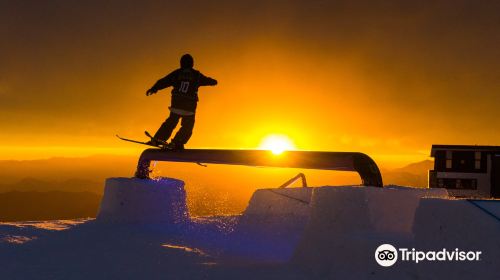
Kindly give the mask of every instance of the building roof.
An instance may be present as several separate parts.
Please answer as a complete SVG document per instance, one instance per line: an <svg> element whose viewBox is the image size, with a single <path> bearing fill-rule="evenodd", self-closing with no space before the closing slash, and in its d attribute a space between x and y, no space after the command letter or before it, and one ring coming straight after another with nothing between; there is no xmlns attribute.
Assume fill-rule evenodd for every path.
<svg viewBox="0 0 500 280"><path fill-rule="evenodd" d="M500 146L495 146L473 145L432 145L431 152L431 157L435 157L435 151L440 150L465 151L474 151L495 152L500 152Z"/></svg>

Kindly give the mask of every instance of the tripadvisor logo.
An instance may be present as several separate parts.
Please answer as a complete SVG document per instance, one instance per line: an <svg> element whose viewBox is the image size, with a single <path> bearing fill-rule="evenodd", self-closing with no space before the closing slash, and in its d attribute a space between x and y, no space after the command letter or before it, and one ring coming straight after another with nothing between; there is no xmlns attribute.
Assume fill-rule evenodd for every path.
<svg viewBox="0 0 500 280"><path fill-rule="evenodd" d="M390 244L382 244L376 249L375 254L375 259L379 265L386 267L392 266L397 261L398 257L398 253L395 247Z"/></svg>
<svg viewBox="0 0 500 280"><path fill-rule="evenodd" d="M481 251L464 251L457 248L453 250L448 250L444 248L438 251L420 251L413 248L411 250L407 248L402 248L396 249L392 244L381 244L375 251L375 259L378 264L384 267L389 267L393 265L397 262L399 255L400 261L408 261L417 263L424 261L479 261L480 259Z"/></svg>

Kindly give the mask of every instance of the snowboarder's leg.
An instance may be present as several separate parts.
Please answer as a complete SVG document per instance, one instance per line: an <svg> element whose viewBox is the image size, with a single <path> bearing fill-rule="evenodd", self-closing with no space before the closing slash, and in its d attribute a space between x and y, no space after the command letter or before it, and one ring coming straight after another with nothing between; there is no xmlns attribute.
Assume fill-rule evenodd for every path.
<svg viewBox="0 0 500 280"><path fill-rule="evenodd" d="M187 143L191 136L195 121L195 115L191 115L189 116L183 116L182 119L181 123L181 127L173 139L172 142L179 145L179 146L183 147L183 145Z"/></svg>
<svg viewBox="0 0 500 280"><path fill-rule="evenodd" d="M169 139L173 131L177 125L179 121L180 117L181 116L174 113L172 111L169 116L154 135L154 138L159 140L166 141Z"/></svg>

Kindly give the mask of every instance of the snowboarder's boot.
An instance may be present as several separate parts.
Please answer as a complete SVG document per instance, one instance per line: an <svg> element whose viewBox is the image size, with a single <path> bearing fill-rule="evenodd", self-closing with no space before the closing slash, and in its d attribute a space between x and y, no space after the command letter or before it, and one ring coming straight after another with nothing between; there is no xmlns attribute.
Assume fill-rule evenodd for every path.
<svg viewBox="0 0 500 280"><path fill-rule="evenodd" d="M184 145L179 143L173 142L171 142L164 146L165 149L167 149L175 151L180 151L184 150Z"/></svg>
<svg viewBox="0 0 500 280"><path fill-rule="evenodd" d="M146 142L146 144L159 147L163 147L167 145L169 145L165 142L154 138L151 138L151 140Z"/></svg>

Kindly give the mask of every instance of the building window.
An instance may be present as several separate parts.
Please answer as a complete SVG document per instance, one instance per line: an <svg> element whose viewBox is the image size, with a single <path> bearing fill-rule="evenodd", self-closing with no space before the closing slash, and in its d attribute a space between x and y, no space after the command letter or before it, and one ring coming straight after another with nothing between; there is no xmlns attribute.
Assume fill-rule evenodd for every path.
<svg viewBox="0 0 500 280"><path fill-rule="evenodd" d="M475 169L480 169L481 167L481 152L475 152Z"/></svg>
<svg viewBox="0 0 500 280"><path fill-rule="evenodd" d="M447 169L451 169L452 167L452 151L446 151L446 167Z"/></svg>
<svg viewBox="0 0 500 280"><path fill-rule="evenodd" d="M461 179L449 178L445 178L443 179L438 179L438 187L440 183L441 184L440 188L441 187L449 189L477 189L477 179Z"/></svg>

